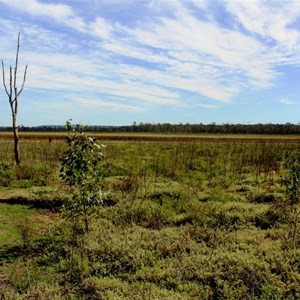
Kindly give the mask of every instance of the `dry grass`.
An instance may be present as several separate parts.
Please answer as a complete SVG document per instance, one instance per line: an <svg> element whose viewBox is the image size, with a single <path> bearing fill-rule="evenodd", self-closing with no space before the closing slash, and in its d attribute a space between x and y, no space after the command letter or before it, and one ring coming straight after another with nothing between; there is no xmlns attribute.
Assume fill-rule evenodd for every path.
<svg viewBox="0 0 300 300"><path fill-rule="evenodd" d="M255 135L245 134L247 135L239 134L177 134L169 133L171 134L149 133L90 133L89 135L96 137L100 140L107 141L167 141L171 142L175 141L182 142L268 142L272 143L291 142L300 143L300 135ZM63 140L66 134L65 132L20 132L20 140L46 140L50 141L55 140ZM0 139L13 139L13 134L10 132L0 132Z"/></svg>

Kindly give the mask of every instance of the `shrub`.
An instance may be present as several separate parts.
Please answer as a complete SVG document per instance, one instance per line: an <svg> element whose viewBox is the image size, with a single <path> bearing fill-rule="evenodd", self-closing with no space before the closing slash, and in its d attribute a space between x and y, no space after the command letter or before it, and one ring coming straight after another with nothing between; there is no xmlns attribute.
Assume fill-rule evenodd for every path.
<svg viewBox="0 0 300 300"><path fill-rule="evenodd" d="M287 199L291 204L295 204L299 202L300 196L300 164L299 157L293 156L288 156L285 161L284 165L287 170L286 178L282 181L286 189L286 193Z"/></svg>
<svg viewBox="0 0 300 300"><path fill-rule="evenodd" d="M252 201L250 202L261 203L272 203L276 202L276 198L275 198L274 194L270 194L264 193L266 194L262 194L256 195L254 196Z"/></svg>
<svg viewBox="0 0 300 300"><path fill-rule="evenodd" d="M11 183L15 178L14 168L14 164L5 163L1 163L0 166L0 186L7 187L11 185Z"/></svg>
<svg viewBox="0 0 300 300"><path fill-rule="evenodd" d="M99 144L96 139L86 136L82 130L80 125L73 126L69 120L66 124L66 128L68 131L68 135L66 138L66 142L68 147L61 158L61 177L71 188L73 198L67 202L65 208L65 215L75 220L81 216L83 217L86 233L88 230L88 217L91 212L90 208L97 206L103 203L103 195L101 188L102 173L100 163L103 157L103 155L101 151L104 146Z"/></svg>
<svg viewBox="0 0 300 300"><path fill-rule="evenodd" d="M286 206L282 205L282 206L277 205L277 206L273 205L267 210L258 215L255 216L253 221L255 226L260 228L264 230L269 229L277 225L278 224L283 224L288 222L289 218L289 212Z"/></svg>

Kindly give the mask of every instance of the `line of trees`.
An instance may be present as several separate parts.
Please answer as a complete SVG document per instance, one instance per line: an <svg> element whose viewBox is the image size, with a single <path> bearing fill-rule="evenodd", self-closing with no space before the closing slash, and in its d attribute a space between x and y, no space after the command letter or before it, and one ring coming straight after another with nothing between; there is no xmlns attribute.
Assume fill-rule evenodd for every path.
<svg viewBox="0 0 300 300"><path fill-rule="evenodd" d="M278 134L276 135L286 134L293 135L300 134L300 124L284 123L286 124L275 124L271 123L267 124L217 124L213 123L209 124L188 124L190 123L182 124L158 123L144 123L136 124L135 121L132 125L126 126L86 126L84 130L91 132L123 133L171 133L194 134L204 133L205 134ZM43 126L30 127L22 126L18 127L20 132L61 132L65 130L63 125L58 125L48 126ZM0 127L0 131L10 131L12 127Z"/></svg>
<svg viewBox="0 0 300 300"><path fill-rule="evenodd" d="M142 123L136 126L135 122L132 126L128 126L118 127L122 130L132 132L138 132L179 133L186 133L193 134L199 133L216 134L300 134L300 124L293 124L289 123L283 124L271 124L273 123L265 124L231 124L227 123L223 124L215 124L217 123L205 124L200 123L198 124L188 124L190 123L182 124L183 123L177 124L164 123L160 124Z"/></svg>

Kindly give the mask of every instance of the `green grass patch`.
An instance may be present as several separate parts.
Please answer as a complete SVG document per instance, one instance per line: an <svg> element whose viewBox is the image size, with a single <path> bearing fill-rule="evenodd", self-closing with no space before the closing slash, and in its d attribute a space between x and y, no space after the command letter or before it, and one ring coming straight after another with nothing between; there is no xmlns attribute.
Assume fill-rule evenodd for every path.
<svg viewBox="0 0 300 300"><path fill-rule="evenodd" d="M34 239L39 237L48 232L48 226L56 219L55 215L45 210L39 210L33 209L28 205L0 203L0 247L7 247L20 246L24 243L24 239Z"/></svg>

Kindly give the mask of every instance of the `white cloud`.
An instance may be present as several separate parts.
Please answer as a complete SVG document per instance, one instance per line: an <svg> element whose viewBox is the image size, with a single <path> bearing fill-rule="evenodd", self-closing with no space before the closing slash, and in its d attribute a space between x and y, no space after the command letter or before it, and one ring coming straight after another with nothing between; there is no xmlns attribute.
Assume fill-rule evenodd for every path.
<svg viewBox="0 0 300 300"><path fill-rule="evenodd" d="M255 33L267 39L271 39L287 47L291 47L295 45L299 42L300 35L299 31L290 27L299 17L300 13L300 1L265 1L261 0L243 1L238 1L224 0L225 3L229 11L236 16L237 20L241 23L241 25L251 33Z"/></svg>
<svg viewBox="0 0 300 300"><path fill-rule="evenodd" d="M16 9L25 11L30 14L37 15L45 15L53 17L58 19L67 18L73 15L73 11L72 10L69 6L61 4L49 4L41 3L36 0L26 0L26 3L22 0L1 0L0 2Z"/></svg>
<svg viewBox="0 0 300 300"><path fill-rule="evenodd" d="M218 107L216 105L203 103L200 103L195 105L203 108L211 109L215 109Z"/></svg>
<svg viewBox="0 0 300 300"><path fill-rule="evenodd" d="M196 6L201 9L207 9L208 7L208 1L206 0L192 0L192 3Z"/></svg>
<svg viewBox="0 0 300 300"><path fill-rule="evenodd" d="M41 89L60 91L64 92L75 91L83 95L86 93L91 94L105 94L109 96L124 97L128 102L137 101L151 104L168 105L175 105L179 104L179 97L178 93L170 91L166 88L160 87L155 84L141 80L126 66L117 66L108 62L104 62L99 66L95 58L88 57L84 58L76 55L70 55L50 53L47 54L47 61L44 54L32 52L23 54L24 60L28 61L29 67L28 81L26 86L32 90ZM107 73L107 70L115 74L112 79Z"/></svg>
<svg viewBox="0 0 300 300"><path fill-rule="evenodd" d="M108 39L111 35L111 33L113 29L112 25L111 25L104 19L100 17L98 17L90 26L92 33L101 37L101 38Z"/></svg>
<svg viewBox="0 0 300 300"><path fill-rule="evenodd" d="M100 108L116 110L121 111L134 112L138 112L143 111L143 108L138 106L130 105L118 102L109 102L96 98L96 99L85 97L80 97L73 95L75 96L71 96L71 99L76 102L80 104L81 106L86 107L97 109Z"/></svg>
<svg viewBox="0 0 300 300"><path fill-rule="evenodd" d="M291 99L287 98L282 98L278 100L280 101L279 102L286 105L292 105L297 104L297 102Z"/></svg>
<svg viewBox="0 0 300 300"><path fill-rule="evenodd" d="M0 0L0 2L14 9L23 11L30 15L41 17L47 17L53 19L57 22L68 26L80 31L85 31L85 24L83 20L77 16L71 7L67 5L61 4L50 4L42 3L36 0L26 0L25 4L23 0Z"/></svg>
<svg viewBox="0 0 300 300"><path fill-rule="evenodd" d="M223 29L213 22L201 21L197 19L181 6L179 1L173 6L178 10L176 14L177 18L160 17L159 22L153 23L149 21L142 24L138 27L130 28L125 26L111 29L110 33L121 29L127 38L103 44L104 49L120 55L139 59L148 63L157 64L155 78L165 78L161 82L174 87L172 82L176 82L177 88L192 91L222 101L229 102L235 94L237 94L242 86L267 87L277 75L272 65L264 62L268 60L268 49L262 42L235 30ZM238 75L241 79L240 83L236 81ZM156 50L152 51L154 46ZM146 73L144 76L149 77Z"/></svg>

